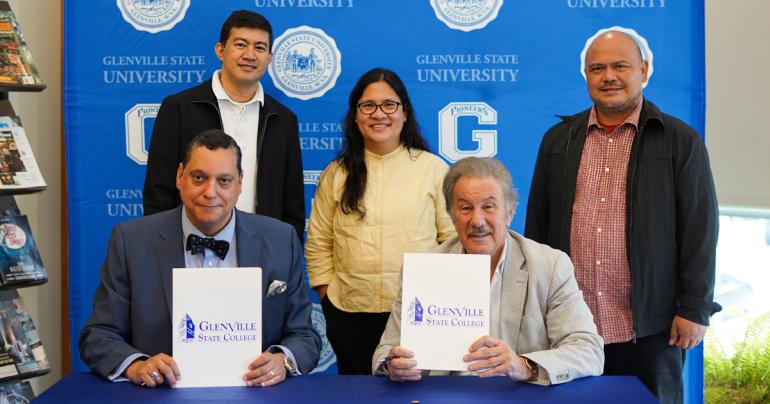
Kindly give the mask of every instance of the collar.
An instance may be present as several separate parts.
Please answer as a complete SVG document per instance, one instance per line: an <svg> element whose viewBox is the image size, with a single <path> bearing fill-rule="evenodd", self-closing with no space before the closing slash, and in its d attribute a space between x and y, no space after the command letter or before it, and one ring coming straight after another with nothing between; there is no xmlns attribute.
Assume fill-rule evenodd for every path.
<svg viewBox="0 0 770 404"><path fill-rule="evenodd" d="M508 252L508 240L512 238L509 232L506 232L506 238L501 255L497 263L495 270L495 274L498 275L502 274L505 264L504 266ZM464 248L460 242L456 243L458 244L448 253L461 254L466 254Z"/></svg>
<svg viewBox="0 0 770 404"><path fill-rule="evenodd" d="M197 229L190 221L185 212L187 210L183 207L181 208L183 240L187 240L187 239L191 233L204 238L212 237L218 240L222 240L232 242L235 233L236 221L236 213L233 207L231 218L230 220L222 230L213 236L207 236Z"/></svg>
<svg viewBox="0 0 770 404"><path fill-rule="evenodd" d="M634 109L626 118L623 122L615 127L621 127L625 125L630 125L634 127L634 129L638 131L642 106L644 103L643 97L638 103ZM596 106L594 105L590 110L588 121L588 127L589 129L595 126L603 128L605 127L599 123L598 119L598 115L596 111Z"/></svg>
<svg viewBox="0 0 770 404"><path fill-rule="evenodd" d="M257 102L261 105L264 105L264 92L263 87L259 85L255 94L251 100L242 103L232 100L223 87L220 80L220 76L221 70L216 70L212 76L212 90L215 96L218 101L228 101L233 104L239 106L245 106Z"/></svg>
<svg viewBox="0 0 770 404"><path fill-rule="evenodd" d="M401 152L407 148L403 144L399 144L394 150L386 154L382 155L377 154L368 150L364 147L364 154L366 159L384 161L388 160L401 153Z"/></svg>
<svg viewBox="0 0 770 404"><path fill-rule="evenodd" d="M651 121L656 121L662 126L664 123L663 113L658 109L656 105L647 99L643 98L642 108L640 113L639 124L643 126L647 125ZM573 115L556 115L561 121L563 123L570 126L575 126L586 125L592 108L590 108Z"/></svg>
<svg viewBox="0 0 770 404"><path fill-rule="evenodd" d="M502 273L504 269L506 258L508 250L508 240L511 236L506 232L506 238L501 255L495 269L495 275L500 276Z"/></svg>

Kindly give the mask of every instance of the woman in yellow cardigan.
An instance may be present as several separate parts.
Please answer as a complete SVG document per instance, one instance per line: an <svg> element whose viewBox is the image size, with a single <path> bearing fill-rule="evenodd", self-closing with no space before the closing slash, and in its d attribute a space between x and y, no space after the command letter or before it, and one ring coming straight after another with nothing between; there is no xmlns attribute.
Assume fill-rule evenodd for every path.
<svg viewBox="0 0 770 404"><path fill-rule="evenodd" d="M346 141L339 156L326 167L321 175L310 216L306 255L310 286L318 292L327 323L327 336L336 354L339 374L371 374L371 357L387 322L391 306L399 289L399 279L404 252L425 252L454 235L454 228L446 211L441 189L443 177L448 169L447 163L428 151L428 145L422 137L406 89L398 76L390 70L377 68L366 73L358 80L349 97L349 109L342 123Z"/></svg>

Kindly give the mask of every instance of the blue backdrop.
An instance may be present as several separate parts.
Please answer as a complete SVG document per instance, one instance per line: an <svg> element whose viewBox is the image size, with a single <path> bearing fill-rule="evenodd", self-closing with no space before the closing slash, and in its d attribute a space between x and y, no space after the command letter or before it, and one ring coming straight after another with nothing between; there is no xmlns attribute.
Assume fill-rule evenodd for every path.
<svg viewBox="0 0 770 404"><path fill-rule="evenodd" d="M264 14L272 23L275 37L274 63L262 79L265 91L295 111L299 117L305 176L306 205L309 210L319 173L338 152L342 138L339 123L345 112L346 97L359 75L375 66L391 68L403 78L411 94L417 118L432 149L450 163L467 155L496 156L511 170L521 201L526 202L537 148L545 130L558 121L555 114L572 114L590 106L580 65L580 54L589 38L601 29L616 25L634 30L650 44L655 68L644 94L665 111L686 121L703 134L705 105L703 1L629 0L562 0L540 1L466 0L217 0L64 1L64 99L69 237L69 298L72 364L75 370L85 370L77 350L78 333L88 317L109 233L114 224L142 215L141 201L147 149L155 115L163 97L207 80L220 64L213 51L222 21L235 9L252 9ZM519 206L512 227L519 232L523 229L525 202ZM335 369L328 349L320 367ZM322 328L320 310L315 317Z"/></svg>

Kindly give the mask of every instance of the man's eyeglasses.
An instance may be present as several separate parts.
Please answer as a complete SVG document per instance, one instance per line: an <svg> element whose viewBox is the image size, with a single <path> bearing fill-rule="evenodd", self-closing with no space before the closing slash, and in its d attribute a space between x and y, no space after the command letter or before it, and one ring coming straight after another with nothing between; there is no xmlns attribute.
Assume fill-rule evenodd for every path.
<svg viewBox="0 0 770 404"><path fill-rule="evenodd" d="M401 104L400 102L392 101L386 101L380 104L375 103L370 101L359 103L356 105L360 112L366 115L371 115L376 112L377 108L381 109L383 113L388 114L388 115L396 112Z"/></svg>

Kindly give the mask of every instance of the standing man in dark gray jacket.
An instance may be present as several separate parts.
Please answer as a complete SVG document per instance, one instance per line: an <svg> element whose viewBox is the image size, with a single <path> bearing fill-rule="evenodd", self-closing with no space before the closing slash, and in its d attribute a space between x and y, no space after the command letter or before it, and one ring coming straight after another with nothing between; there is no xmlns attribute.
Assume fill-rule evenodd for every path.
<svg viewBox="0 0 770 404"><path fill-rule="evenodd" d="M143 197L144 215L178 207L181 201L175 185L175 175L187 145L196 134L209 129L221 129L234 138L243 151L243 191L236 205L239 210L273 217L292 225L302 240L305 226L304 189L297 119L293 112L266 94L259 82L272 60L273 29L266 18L253 11L241 10L232 13L223 24L215 51L223 66L208 80L200 85L170 96L163 101L157 116L150 145Z"/></svg>
<svg viewBox="0 0 770 404"><path fill-rule="evenodd" d="M722 308L713 301L715 256L718 228L718 209L708 157L704 144L693 129L678 119L660 112L652 103L643 99L642 88L648 77L648 61L644 59L638 41L625 32L611 30L602 33L588 46L584 66L588 90L595 106L577 115L566 117L546 133L540 147L527 209L526 237L566 251L574 262L577 280L605 343L605 375L635 375L663 402L683 402L682 371L685 351L694 347L702 341L710 316Z"/></svg>

